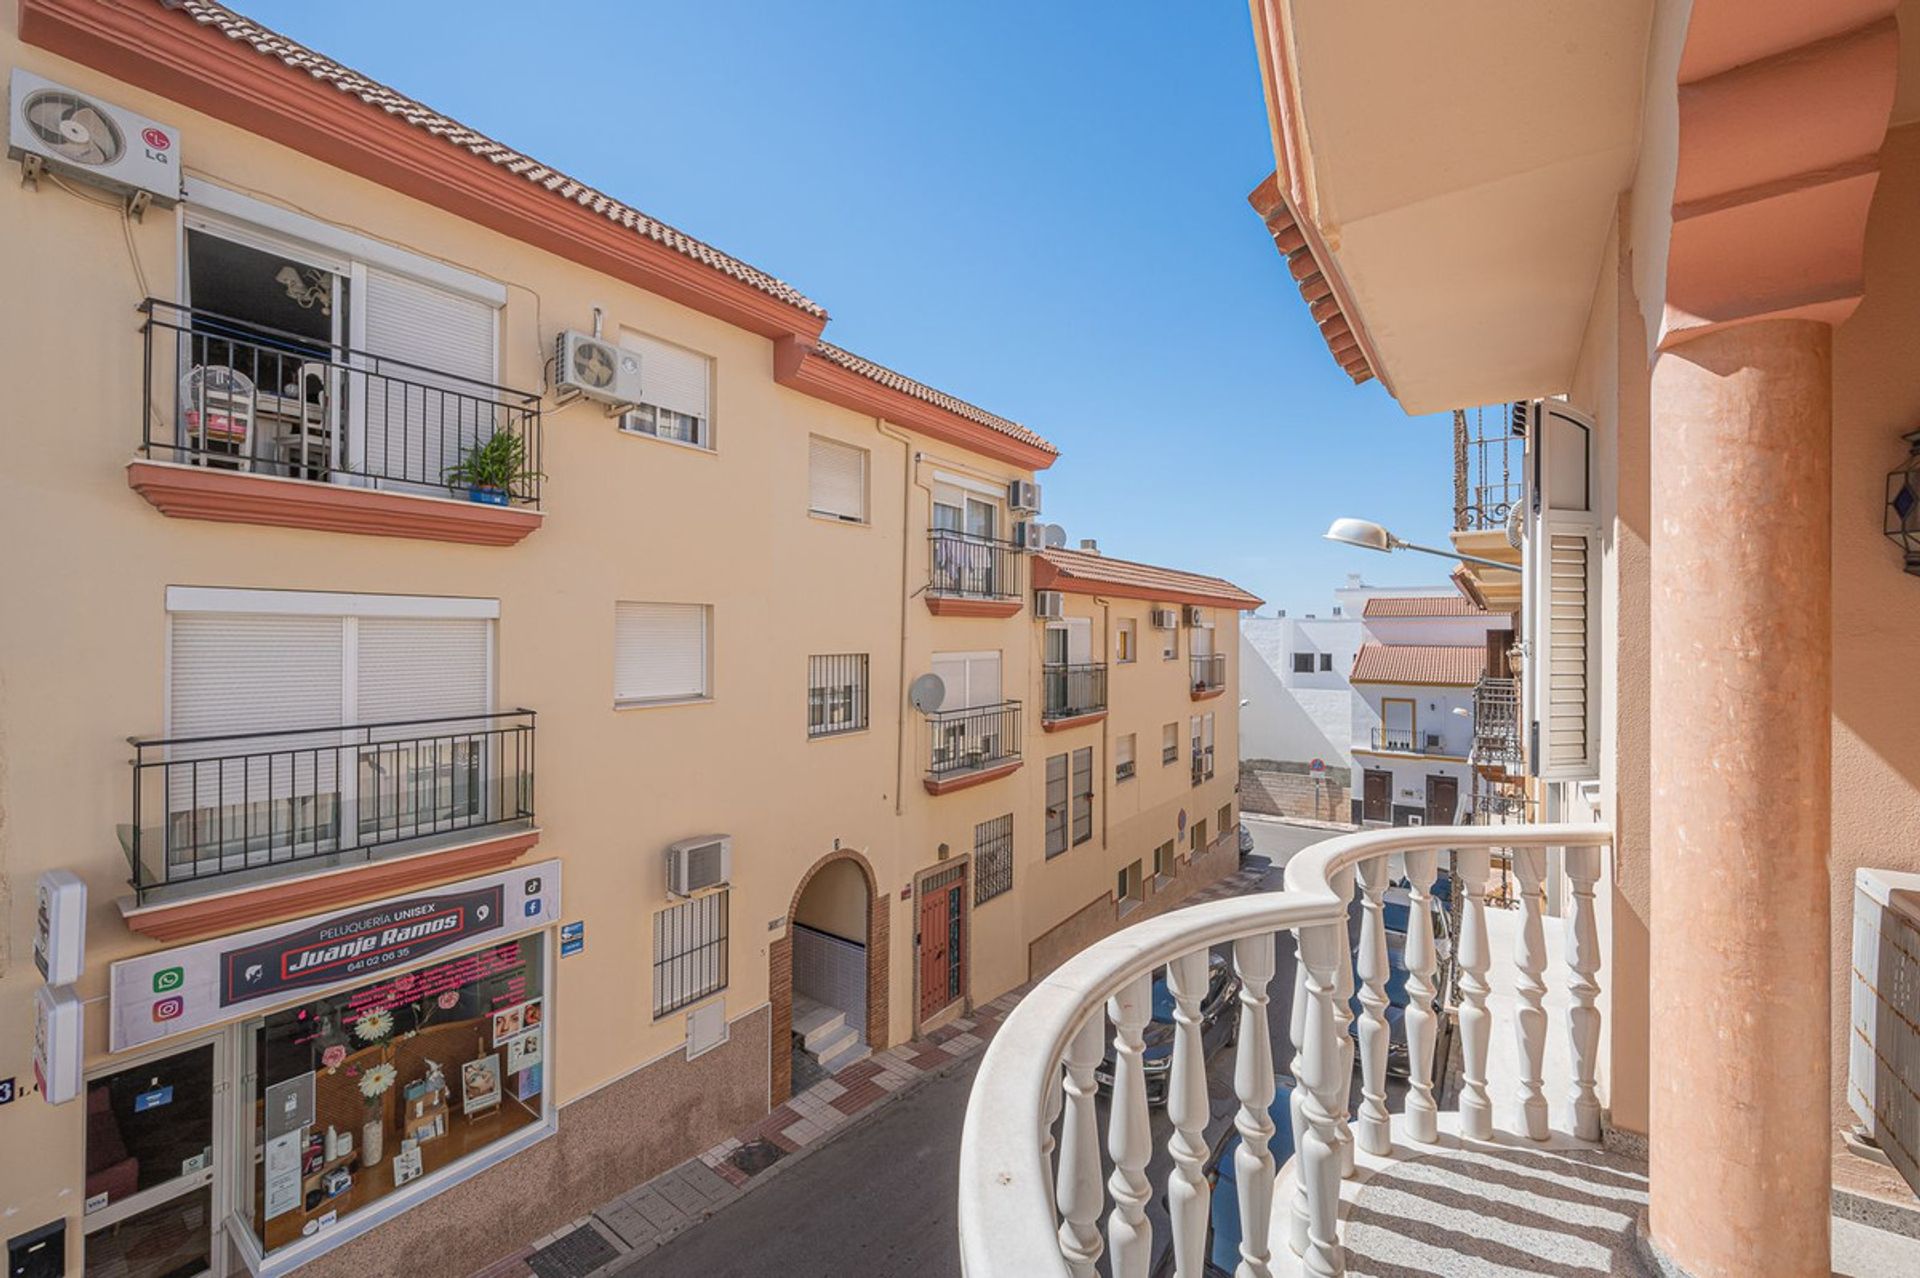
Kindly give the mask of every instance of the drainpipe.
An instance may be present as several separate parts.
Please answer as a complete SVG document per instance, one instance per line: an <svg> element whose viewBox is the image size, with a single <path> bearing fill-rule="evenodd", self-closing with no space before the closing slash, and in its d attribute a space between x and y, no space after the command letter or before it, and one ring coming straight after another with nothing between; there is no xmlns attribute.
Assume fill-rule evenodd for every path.
<svg viewBox="0 0 1920 1278"><path fill-rule="evenodd" d="M912 540L909 529L913 489L917 486L926 487L930 495L930 486L920 484L916 477L918 465L923 457L909 436L888 426L883 419L876 417L874 423L877 433L901 443L903 451L901 576L899 594L897 722L896 745L895 816L901 816L904 810L904 771L908 715L907 620L911 595L909 589Z"/></svg>
<svg viewBox="0 0 1920 1278"><path fill-rule="evenodd" d="M1093 601L1102 609L1102 664L1108 669L1106 694L1107 713L1102 722L1102 746L1100 766L1105 769L1105 789L1109 797L1101 809L1101 846L1110 851L1110 809L1115 787L1112 771L1112 694L1111 685L1112 679L1111 658L1112 654L1110 602L1106 597L1093 596Z"/></svg>

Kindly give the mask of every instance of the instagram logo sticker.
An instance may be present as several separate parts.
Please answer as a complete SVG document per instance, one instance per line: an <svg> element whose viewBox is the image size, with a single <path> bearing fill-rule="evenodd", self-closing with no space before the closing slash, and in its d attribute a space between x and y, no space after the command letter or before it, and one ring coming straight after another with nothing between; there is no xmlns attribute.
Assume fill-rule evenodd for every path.
<svg viewBox="0 0 1920 1278"><path fill-rule="evenodd" d="M184 1013L184 1000L177 995L156 1000L153 1004L151 1011L153 1021L157 1023L175 1019Z"/></svg>

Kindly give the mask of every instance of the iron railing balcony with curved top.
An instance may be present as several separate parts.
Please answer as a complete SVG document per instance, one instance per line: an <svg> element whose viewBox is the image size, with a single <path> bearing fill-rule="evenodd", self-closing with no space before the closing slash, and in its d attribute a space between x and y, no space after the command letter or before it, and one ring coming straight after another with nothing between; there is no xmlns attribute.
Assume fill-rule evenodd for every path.
<svg viewBox="0 0 1920 1278"><path fill-rule="evenodd" d="M1190 657L1191 688L1195 695L1217 692L1224 688L1226 677L1226 657L1224 653L1216 654L1195 654Z"/></svg>
<svg viewBox="0 0 1920 1278"><path fill-rule="evenodd" d="M1550 1140L1545 1064L1550 983L1563 988L1570 1064L1557 1148L1592 1157L1602 1130L1596 1080L1600 1025L1595 887L1612 833L1603 825L1401 827L1336 837L1299 852L1286 866L1286 888L1175 909L1097 942L1039 981L1009 1015L982 1058L963 1127L959 1182L959 1246L967 1278L1090 1278L1101 1264L1114 1275L1146 1275L1156 1250L1148 1208L1163 1203L1174 1274L1197 1278L1206 1270L1212 1186L1206 1177L1210 1107L1202 1012L1211 948L1229 945L1241 983L1232 1075L1234 1203L1240 1224L1239 1274L1344 1274L1344 1240L1360 1184L1395 1160L1454 1153L1494 1141L1495 1090L1516 1131L1507 1145ZM1433 910L1446 851L1461 925L1454 955L1462 1080L1456 1110L1443 1113L1432 1080L1443 1003L1435 932L1416 924ZM1269 991L1283 934L1297 954L1291 1022L1291 1095L1280 1110L1292 1126L1294 1157L1276 1167L1276 1070L1269 1027ZM1173 1009L1165 1184L1149 1181L1153 1153L1143 1058L1162 974ZM1510 849L1521 880L1522 904L1508 974L1494 972L1486 892L1493 849ZM1570 888L1563 975L1549 973L1541 891L1548 848L1561 848ZM1512 987L1518 1078L1490 1081L1490 989ZM1390 1026L1388 911L1405 910L1403 1029ZM1409 1078L1403 1113L1388 1112L1388 1046L1403 1034ZM1104 1180L1095 1070L1111 1073L1111 1111L1105 1130L1110 1173ZM1357 1117L1348 1118L1357 1058L1361 1083ZM1348 923L1357 896L1357 944Z"/></svg>
<svg viewBox="0 0 1920 1278"><path fill-rule="evenodd" d="M970 775L992 772L1021 762L1020 724L1023 704L1016 699L989 705L932 711L926 715L930 736L927 781L937 785L948 784Z"/></svg>
<svg viewBox="0 0 1920 1278"><path fill-rule="evenodd" d="M929 593L936 596L987 601L1016 601L1022 598L1022 562L1026 554L1011 542L955 529L935 528L929 531Z"/></svg>

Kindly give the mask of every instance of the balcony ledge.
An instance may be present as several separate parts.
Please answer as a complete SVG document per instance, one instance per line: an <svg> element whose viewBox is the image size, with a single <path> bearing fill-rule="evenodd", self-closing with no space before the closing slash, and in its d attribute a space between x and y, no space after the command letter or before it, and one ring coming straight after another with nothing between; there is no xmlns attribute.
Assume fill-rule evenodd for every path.
<svg viewBox="0 0 1920 1278"><path fill-rule="evenodd" d="M923 780L926 791L933 795L945 794L987 783L1008 775L1020 769L1024 760L1014 759L973 771L941 777L926 776Z"/></svg>
<svg viewBox="0 0 1920 1278"><path fill-rule="evenodd" d="M987 618L1007 618L1018 614L1022 605L1020 600L941 595L928 593L925 598L929 613L941 616Z"/></svg>
<svg viewBox="0 0 1920 1278"><path fill-rule="evenodd" d="M1196 702L1211 699L1222 695L1225 690L1224 685L1209 688L1197 687L1191 690L1191 699Z"/></svg>
<svg viewBox="0 0 1920 1278"><path fill-rule="evenodd" d="M393 492L136 458L126 467L129 486L165 515L181 518L492 546L515 545L544 523L543 511L520 507L500 507L430 495Z"/></svg>
<svg viewBox="0 0 1920 1278"><path fill-rule="evenodd" d="M1043 717L1042 726L1044 731L1049 733L1066 730L1102 721L1107 717L1108 710L1102 710L1054 718Z"/></svg>
<svg viewBox="0 0 1920 1278"><path fill-rule="evenodd" d="M118 903L129 930L166 942L183 941L242 930L335 907L397 894L429 884L495 871L513 863L539 842L539 828L514 830L459 845L397 856L138 907L130 895Z"/></svg>

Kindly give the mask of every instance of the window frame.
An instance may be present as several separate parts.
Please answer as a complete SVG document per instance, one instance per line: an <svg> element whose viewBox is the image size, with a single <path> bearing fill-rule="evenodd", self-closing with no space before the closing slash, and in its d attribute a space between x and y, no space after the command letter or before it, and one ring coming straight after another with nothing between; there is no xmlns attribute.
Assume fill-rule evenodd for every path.
<svg viewBox="0 0 1920 1278"><path fill-rule="evenodd" d="M1292 654L1292 673L1296 675L1305 674L1315 673L1315 655L1312 651L1302 652L1297 651Z"/></svg>
<svg viewBox="0 0 1920 1278"><path fill-rule="evenodd" d="M1093 835L1096 783L1094 777L1093 746L1086 746L1072 751L1070 797L1072 808L1072 831L1071 846L1077 846L1091 840ZM1084 822L1084 833L1080 830Z"/></svg>
<svg viewBox="0 0 1920 1278"><path fill-rule="evenodd" d="M1138 658L1138 630L1137 621L1132 618L1122 618L1116 623L1115 658L1116 664L1134 664Z"/></svg>
<svg viewBox="0 0 1920 1278"><path fill-rule="evenodd" d="M704 363L706 376L706 401L707 413L703 416L672 409L643 398L618 414L616 424L620 433L631 437L648 439L707 454L717 454L713 421L717 382L717 359L712 355L639 329L623 326L612 339L615 346L642 356L642 374L644 387L646 349L628 343L625 339L630 337L681 352ZM692 439L683 439L673 435L660 433L658 418L661 413L669 413L694 423ZM646 410L652 429L641 429L630 420L639 417L642 410Z"/></svg>
<svg viewBox="0 0 1920 1278"><path fill-rule="evenodd" d="M871 451L858 445L823 435L811 434L808 441L808 516L825 522L858 526L870 526L872 522L871 479ZM843 450L857 455L859 470L859 511L857 515L822 508L814 504L814 451L816 446Z"/></svg>
<svg viewBox="0 0 1920 1278"><path fill-rule="evenodd" d="M682 1012L726 991L730 983L730 888L721 888L686 900L672 903L654 912L651 983L654 1021ZM687 963L708 951L717 957L717 982L691 993L682 992L677 998L663 998L662 971L672 964ZM717 914L718 934L688 945L672 953L666 953L665 929L669 915L687 914L693 916L697 912ZM689 916L686 923L693 927L712 921Z"/></svg>
<svg viewBox="0 0 1920 1278"><path fill-rule="evenodd" d="M1318 663L1317 672L1326 673L1333 671L1333 654L1329 652L1318 653Z"/></svg>
<svg viewBox="0 0 1920 1278"><path fill-rule="evenodd" d="M973 858L974 908L1002 896L1010 894L1014 884L1014 850L1013 813L1009 813L975 824Z"/></svg>
<svg viewBox="0 0 1920 1278"><path fill-rule="evenodd" d="M714 679L713 660L714 630L714 610L711 604L650 600L621 600L614 602L613 706L617 710L639 709L710 702L713 698ZM701 674L699 691L655 696L632 696L623 694L620 684L619 634L620 610L622 605L698 609L701 619L700 662Z"/></svg>
<svg viewBox="0 0 1920 1278"><path fill-rule="evenodd" d="M1163 767L1177 765L1180 760L1179 728L1178 721L1163 724L1161 747Z"/></svg>
<svg viewBox="0 0 1920 1278"><path fill-rule="evenodd" d="M1116 784L1133 779L1137 774L1137 734L1129 733L1115 738L1114 753L1114 775Z"/></svg>
<svg viewBox="0 0 1920 1278"><path fill-rule="evenodd" d="M809 654L808 659L807 738L811 740L865 732L870 726L871 702L871 672L870 653L836 653L832 654ZM826 714L843 694L848 700L849 711L846 722L834 723ZM822 680L836 677L836 671L854 676L853 683L830 683ZM816 711L821 713L816 722Z"/></svg>
<svg viewBox="0 0 1920 1278"><path fill-rule="evenodd" d="M1045 831L1044 838L1044 855L1047 860L1065 854L1070 846L1069 794L1070 780L1069 754L1064 752L1046 758L1043 795Z"/></svg>

